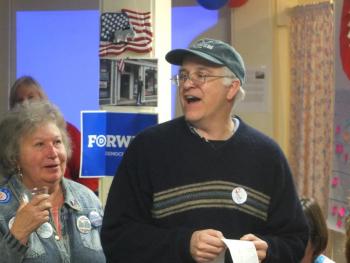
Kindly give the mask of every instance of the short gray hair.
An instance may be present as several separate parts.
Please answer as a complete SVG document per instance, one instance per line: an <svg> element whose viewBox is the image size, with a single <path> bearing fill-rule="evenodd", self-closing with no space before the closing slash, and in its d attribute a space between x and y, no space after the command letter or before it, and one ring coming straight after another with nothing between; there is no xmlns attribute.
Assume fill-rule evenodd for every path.
<svg viewBox="0 0 350 263"><path fill-rule="evenodd" d="M71 156L71 144L66 128L66 123L61 113L56 106L45 100L39 101L26 101L17 105L12 109L4 114L0 121L0 170L1 172L0 177L4 176L9 177L16 173L18 168L19 153L20 147L20 140L24 137L34 132L39 127L44 124L51 123L55 124L60 131L62 138L63 144L66 150L68 160Z"/></svg>
<svg viewBox="0 0 350 263"><path fill-rule="evenodd" d="M240 83L240 86L238 91L234 99L233 107L234 109L237 103L238 102L243 100L245 96L245 91L242 86L242 83ZM233 79L235 79L239 80L235 75L229 68L225 67L224 68L224 75L232 75L233 77ZM224 85L230 85L232 83L232 79L228 78L224 78Z"/></svg>

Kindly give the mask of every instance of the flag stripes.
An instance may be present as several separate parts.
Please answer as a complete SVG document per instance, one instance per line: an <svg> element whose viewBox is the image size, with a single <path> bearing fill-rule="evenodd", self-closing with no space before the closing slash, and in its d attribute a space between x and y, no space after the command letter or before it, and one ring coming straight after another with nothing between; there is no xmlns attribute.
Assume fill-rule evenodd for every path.
<svg viewBox="0 0 350 263"><path fill-rule="evenodd" d="M138 12L127 9L123 9L118 13L105 13L101 15L101 33L99 53L99 57L113 56L117 56L127 51L130 51L138 53L146 53L152 51L152 36L153 38L151 23L151 12Z"/></svg>

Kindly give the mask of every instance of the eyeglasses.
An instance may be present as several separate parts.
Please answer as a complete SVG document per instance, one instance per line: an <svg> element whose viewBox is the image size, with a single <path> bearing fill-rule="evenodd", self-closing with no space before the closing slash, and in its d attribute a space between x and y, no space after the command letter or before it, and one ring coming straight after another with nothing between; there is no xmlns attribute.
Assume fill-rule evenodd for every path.
<svg viewBox="0 0 350 263"><path fill-rule="evenodd" d="M182 86L183 86L187 80L193 81L192 82L193 84L198 85L202 85L206 83L208 77L209 78L232 78L232 79L236 78L235 76L223 75L210 75L199 72L193 72L190 74L184 73L180 73L176 75L174 75L171 79L174 85L175 84L177 87Z"/></svg>

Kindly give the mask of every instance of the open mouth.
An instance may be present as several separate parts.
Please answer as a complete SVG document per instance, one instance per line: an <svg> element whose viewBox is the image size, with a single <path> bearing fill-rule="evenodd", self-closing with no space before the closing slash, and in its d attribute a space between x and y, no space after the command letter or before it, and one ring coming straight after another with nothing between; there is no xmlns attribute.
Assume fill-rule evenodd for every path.
<svg viewBox="0 0 350 263"><path fill-rule="evenodd" d="M46 165L43 167L50 169L56 168L60 165L56 164L51 164L53 165Z"/></svg>
<svg viewBox="0 0 350 263"><path fill-rule="evenodd" d="M192 96L185 96L185 98L186 102L190 104L191 103L197 102L200 101L200 98L196 97L191 95Z"/></svg>

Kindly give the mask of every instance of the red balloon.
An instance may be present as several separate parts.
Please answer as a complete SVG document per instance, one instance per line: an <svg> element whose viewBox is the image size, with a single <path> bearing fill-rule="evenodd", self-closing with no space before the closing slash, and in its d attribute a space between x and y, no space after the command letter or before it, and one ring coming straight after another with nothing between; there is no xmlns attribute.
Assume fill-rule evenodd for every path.
<svg viewBox="0 0 350 263"><path fill-rule="evenodd" d="M249 0L230 0L229 2L229 6L232 8L238 7L241 6L247 2Z"/></svg>
<svg viewBox="0 0 350 263"><path fill-rule="evenodd" d="M350 79L350 58L349 60L350 54L350 48L349 50L350 41L348 37L349 30L350 16L349 18L350 6L350 1L344 1L343 4L342 14L341 18L341 22L339 40L340 50L341 60L344 72L345 72L346 76Z"/></svg>

